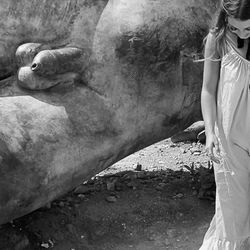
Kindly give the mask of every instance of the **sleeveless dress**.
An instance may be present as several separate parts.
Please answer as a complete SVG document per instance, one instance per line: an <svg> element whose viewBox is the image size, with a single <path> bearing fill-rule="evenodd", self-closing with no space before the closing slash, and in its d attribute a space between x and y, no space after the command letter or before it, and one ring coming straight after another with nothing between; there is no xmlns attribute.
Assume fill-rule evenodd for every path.
<svg viewBox="0 0 250 250"><path fill-rule="evenodd" d="M227 53L221 58L220 78L218 83L217 96L217 108L216 133L219 139L221 154L220 164L214 164L214 169L216 185L216 201L215 214L208 230L205 236L200 250L250 250L250 181L249 177L250 169L250 62L242 56L235 50L231 41L227 36L226 41Z"/></svg>

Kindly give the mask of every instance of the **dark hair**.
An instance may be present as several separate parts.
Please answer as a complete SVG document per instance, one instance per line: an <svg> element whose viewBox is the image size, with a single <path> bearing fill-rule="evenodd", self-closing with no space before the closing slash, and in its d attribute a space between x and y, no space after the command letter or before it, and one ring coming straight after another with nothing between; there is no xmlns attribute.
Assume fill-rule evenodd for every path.
<svg viewBox="0 0 250 250"><path fill-rule="evenodd" d="M246 21L246 20L250 19L250 1L248 0L222 0L221 5L224 10L228 16L238 19L242 21Z"/></svg>
<svg viewBox="0 0 250 250"><path fill-rule="evenodd" d="M226 51L223 51L225 42L225 34L227 26L227 17L230 17L238 19L242 21L246 21L246 20L250 19L250 0L221 0L221 4L219 14L217 18L217 22L215 27L211 29L211 32L215 34L216 48L220 55L221 55ZM238 38L238 47L241 48L244 46L244 40ZM247 57L250 56L250 43L249 45L247 55Z"/></svg>

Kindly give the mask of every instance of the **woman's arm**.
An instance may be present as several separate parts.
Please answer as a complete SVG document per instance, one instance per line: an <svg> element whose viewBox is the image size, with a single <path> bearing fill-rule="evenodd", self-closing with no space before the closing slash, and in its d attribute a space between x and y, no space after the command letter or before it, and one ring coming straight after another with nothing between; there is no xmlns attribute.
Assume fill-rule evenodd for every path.
<svg viewBox="0 0 250 250"><path fill-rule="evenodd" d="M206 149L212 160L214 156L213 150L214 146L218 154L219 152L219 148L218 141L215 135L214 130L215 123L216 117L216 101L217 87L219 79L220 69L220 61L216 60L210 60L209 57L214 59L219 57L216 51L215 40L215 36L211 33L209 33L207 39L205 47L205 57L203 77L203 83L201 95L201 102L203 118L205 123L206 137Z"/></svg>

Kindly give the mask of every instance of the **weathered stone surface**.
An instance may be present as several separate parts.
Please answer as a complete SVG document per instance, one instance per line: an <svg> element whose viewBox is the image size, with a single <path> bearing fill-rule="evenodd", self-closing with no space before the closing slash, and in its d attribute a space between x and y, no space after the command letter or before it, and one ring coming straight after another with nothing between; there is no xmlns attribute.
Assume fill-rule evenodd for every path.
<svg viewBox="0 0 250 250"><path fill-rule="evenodd" d="M66 48L70 46L83 50L86 57L80 81L60 78L56 84L52 84L49 89L41 91L25 90L18 85L15 76L0 82L0 202L0 224L32 211L79 185L82 181L91 177L120 159L135 151L174 134L201 117L199 105L202 73L202 64L194 63L192 55L200 52L203 37L207 31L211 16L215 9L215 1L189 0L136 0L111 0L100 15L105 3L101 0L92 1L50 0L41 1L35 0L14 1L0 0L0 14L5 21L0 28L1 41L0 46L0 77L16 71L19 62L14 60L16 51L19 45L29 43L39 43L52 49ZM35 58L37 51L30 57Z"/></svg>
<svg viewBox="0 0 250 250"><path fill-rule="evenodd" d="M197 121L183 131L179 132L171 137L171 141L175 143L179 142L188 141L196 141L200 138L198 138L199 133L205 130L205 125L204 121Z"/></svg>
<svg viewBox="0 0 250 250"><path fill-rule="evenodd" d="M103 93L114 102L121 111L119 119L121 124L125 121L124 114L134 118L137 123L130 123L132 131L136 129L141 140L150 140L144 135L148 135L156 140L158 134L168 136L176 130L187 127L193 121L197 120L197 115L200 111L199 98L202 74L202 63L193 63L193 57L201 51L202 40L207 31L213 1L160 1L138 0L140 1L120 1L110 1L103 12L96 29L93 50L95 58L99 66L99 70L94 72L91 84L99 93ZM108 93L104 90L112 87L113 92ZM123 95L117 94L123 89ZM149 129L148 123L152 123ZM154 120L149 121L152 116ZM192 113L188 112L193 109Z"/></svg>

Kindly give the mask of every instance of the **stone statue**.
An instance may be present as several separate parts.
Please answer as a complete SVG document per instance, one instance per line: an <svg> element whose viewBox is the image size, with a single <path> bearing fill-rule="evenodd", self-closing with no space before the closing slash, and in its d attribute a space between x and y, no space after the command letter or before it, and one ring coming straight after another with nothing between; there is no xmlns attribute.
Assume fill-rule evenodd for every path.
<svg viewBox="0 0 250 250"><path fill-rule="evenodd" d="M0 12L3 22L0 27L0 120L0 224L29 213L68 191L122 158L146 146L170 136L193 123L201 117L199 100L202 81L202 63L193 62L202 49L202 40L207 32L212 16L216 9L217 0L110 0L107 4L107 0L0 0Z"/></svg>

